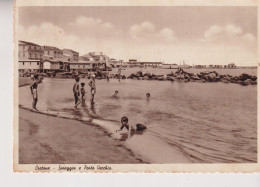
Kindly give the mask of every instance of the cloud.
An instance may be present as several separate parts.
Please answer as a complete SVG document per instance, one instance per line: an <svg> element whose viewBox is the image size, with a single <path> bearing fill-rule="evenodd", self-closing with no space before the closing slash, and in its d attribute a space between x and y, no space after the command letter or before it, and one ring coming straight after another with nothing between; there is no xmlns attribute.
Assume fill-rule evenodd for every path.
<svg viewBox="0 0 260 187"><path fill-rule="evenodd" d="M242 39L243 39L247 41L252 41L252 42L256 41L256 37L250 33L246 33L248 34L243 35Z"/></svg>
<svg viewBox="0 0 260 187"><path fill-rule="evenodd" d="M236 26L231 24L229 24L225 26L215 25L211 26L209 29L204 32L204 36L203 40L209 42L223 42L227 43L227 42L235 44L243 42L255 43L256 41L255 37L250 33L247 33L245 34L241 27Z"/></svg>
<svg viewBox="0 0 260 187"><path fill-rule="evenodd" d="M106 30L107 29L109 30L114 28L114 25L113 24L109 22L105 22L102 20L98 18L95 18L97 19L91 17L79 16L79 18L78 16L74 22L70 22L69 24L70 26L83 27L85 28L88 27L92 29L96 29L97 28Z"/></svg>
<svg viewBox="0 0 260 187"><path fill-rule="evenodd" d="M18 33L19 40L23 40L27 41L34 42L40 45L50 45L62 48L68 47L72 48L71 44L79 42L79 40L76 36L68 34L61 28L48 22L45 22L38 26L34 25L27 28L23 27L24 26L20 25L19 24Z"/></svg>
<svg viewBox="0 0 260 187"><path fill-rule="evenodd" d="M142 23L138 25L139 24L135 24L130 27L130 31L129 32L131 37L135 39L147 40L154 41L161 41L161 40L165 42L166 41L170 42L174 40L175 39L174 35L174 31L169 28L163 28L159 30L157 29L155 25L150 22L145 21L145 22Z"/></svg>

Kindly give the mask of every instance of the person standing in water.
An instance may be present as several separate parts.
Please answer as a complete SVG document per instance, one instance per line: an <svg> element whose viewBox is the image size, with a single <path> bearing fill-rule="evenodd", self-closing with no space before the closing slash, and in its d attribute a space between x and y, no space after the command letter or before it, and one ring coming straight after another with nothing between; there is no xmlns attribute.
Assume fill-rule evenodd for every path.
<svg viewBox="0 0 260 187"><path fill-rule="evenodd" d="M91 89L91 94L92 98L91 96L91 102L94 102L94 98L96 91L95 79L95 75L94 74L90 77L92 78L90 82L89 81L89 85Z"/></svg>
<svg viewBox="0 0 260 187"><path fill-rule="evenodd" d="M80 89L82 101L86 100L85 99L85 95L86 91L85 93L85 87L84 89L85 84L83 81L81 84L81 89Z"/></svg>
<svg viewBox="0 0 260 187"><path fill-rule="evenodd" d="M78 77L76 77L75 80L75 82L73 86L73 90L75 101L75 106L73 107L77 108L77 104L78 105L80 101L79 100L80 93L79 82L80 78Z"/></svg>
<svg viewBox="0 0 260 187"><path fill-rule="evenodd" d="M35 74L33 77L34 80L31 86L30 87L31 93L33 97L32 109L33 108L35 110L37 110L36 106L37 104L38 99L38 95L37 90L39 82L38 79L38 74Z"/></svg>

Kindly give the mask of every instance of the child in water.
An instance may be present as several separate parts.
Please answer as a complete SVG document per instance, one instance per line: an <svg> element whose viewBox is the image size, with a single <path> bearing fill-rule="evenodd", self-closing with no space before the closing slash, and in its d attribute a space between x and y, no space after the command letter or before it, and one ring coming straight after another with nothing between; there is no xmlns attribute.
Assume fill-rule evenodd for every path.
<svg viewBox="0 0 260 187"><path fill-rule="evenodd" d="M125 116L121 118L121 125L120 130L117 131L122 131L125 127L129 132L134 131L142 131L148 128L146 126L142 124L138 124L134 127L128 124L128 118Z"/></svg>
<svg viewBox="0 0 260 187"><path fill-rule="evenodd" d="M85 84L83 81L81 84L81 89L80 90L81 94L82 98L81 96L83 102L85 99L85 87L84 89Z"/></svg>
<svg viewBox="0 0 260 187"><path fill-rule="evenodd" d="M146 93L146 99L149 100L150 98L150 93Z"/></svg>
<svg viewBox="0 0 260 187"><path fill-rule="evenodd" d="M114 94L113 93L112 97L118 97L118 91L116 90Z"/></svg>

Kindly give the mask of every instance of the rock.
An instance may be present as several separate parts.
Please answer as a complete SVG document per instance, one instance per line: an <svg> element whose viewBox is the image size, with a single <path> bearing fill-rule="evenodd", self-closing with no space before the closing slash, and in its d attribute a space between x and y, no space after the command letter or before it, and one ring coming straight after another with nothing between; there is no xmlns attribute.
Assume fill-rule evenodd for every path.
<svg viewBox="0 0 260 187"><path fill-rule="evenodd" d="M250 84L251 83L251 79L247 79L243 81L242 80L241 85L245 86Z"/></svg>
<svg viewBox="0 0 260 187"><path fill-rule="evenodd" d="M255 76L251 76L251 80L254 81L258 80L257 79L257 77Z"/></svg>
<svg viewBox="0 0 260 187"><path fill-rule="evenodd" d="M142 131L146 129L148 128L144 125L142 124L136 124L136 131Z"/></svg>
<svg viewBox="0 0 260 187"><path fill-rule="evenodd" d="M148 76L144 76L143 79L144 80L149 80L149 77Z"/></svg>
<svg viewBox="0 0 260 187"><path fill-rule="evenodd" d="M251 76L248 74L244 73L240 75L239 78L240 80L244 81L248 79L251 79Z"/></svg>
<svg viewBox="0 0 260 187"><path fill-rule="evenodd" d="M163 79L164 81L164 77L160 77L162 76L158 77L158 80L162 81Z"/></svg>
<svg viewBox="0 0 260 187"><path fill-rule="evenodd" d="M216 74L214 73L210 73L206 75L203 76L205 77L203 77L205 81L212 82L216 82Z"/></svg>

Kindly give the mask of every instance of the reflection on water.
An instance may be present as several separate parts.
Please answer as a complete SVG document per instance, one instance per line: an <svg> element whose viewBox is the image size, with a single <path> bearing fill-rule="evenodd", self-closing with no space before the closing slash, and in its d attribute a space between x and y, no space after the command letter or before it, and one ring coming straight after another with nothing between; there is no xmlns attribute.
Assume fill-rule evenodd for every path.
<svg viewBox="0 0 260 187"><path fill-rule="evenodd" d="M96 80L97 91L94 104L90 102L90 90L86 88L87 91L86 100L79 105L77 110L73 109L74 103L72 88L74 80L44 79L43 83L39 85L39 100L38 104L40 110L47 109L47 110L58 111L75 116L112 121L120 127L120 120L122 116L128 116L130 125L141 123L149 127L145 133L151 137L155 137L164 143L164 155L171 154L170 149L178 149L182 154L193 162L214 163L239 162L256 162L256 152L257 100L257 86L251 86L244 87L236 84L210 83L182 83L163 81L149 81L127 80L109 80ZM31 98L28 87L20 88L20 104L29 107L31 106ZM111 98L116 89L119 91L118 98ZM151 139L149 143L152 149L156 143ZM151 96L148 101L145 94L150 92ZM84 79L79 82L88 82L89 80Z"/></svg>

